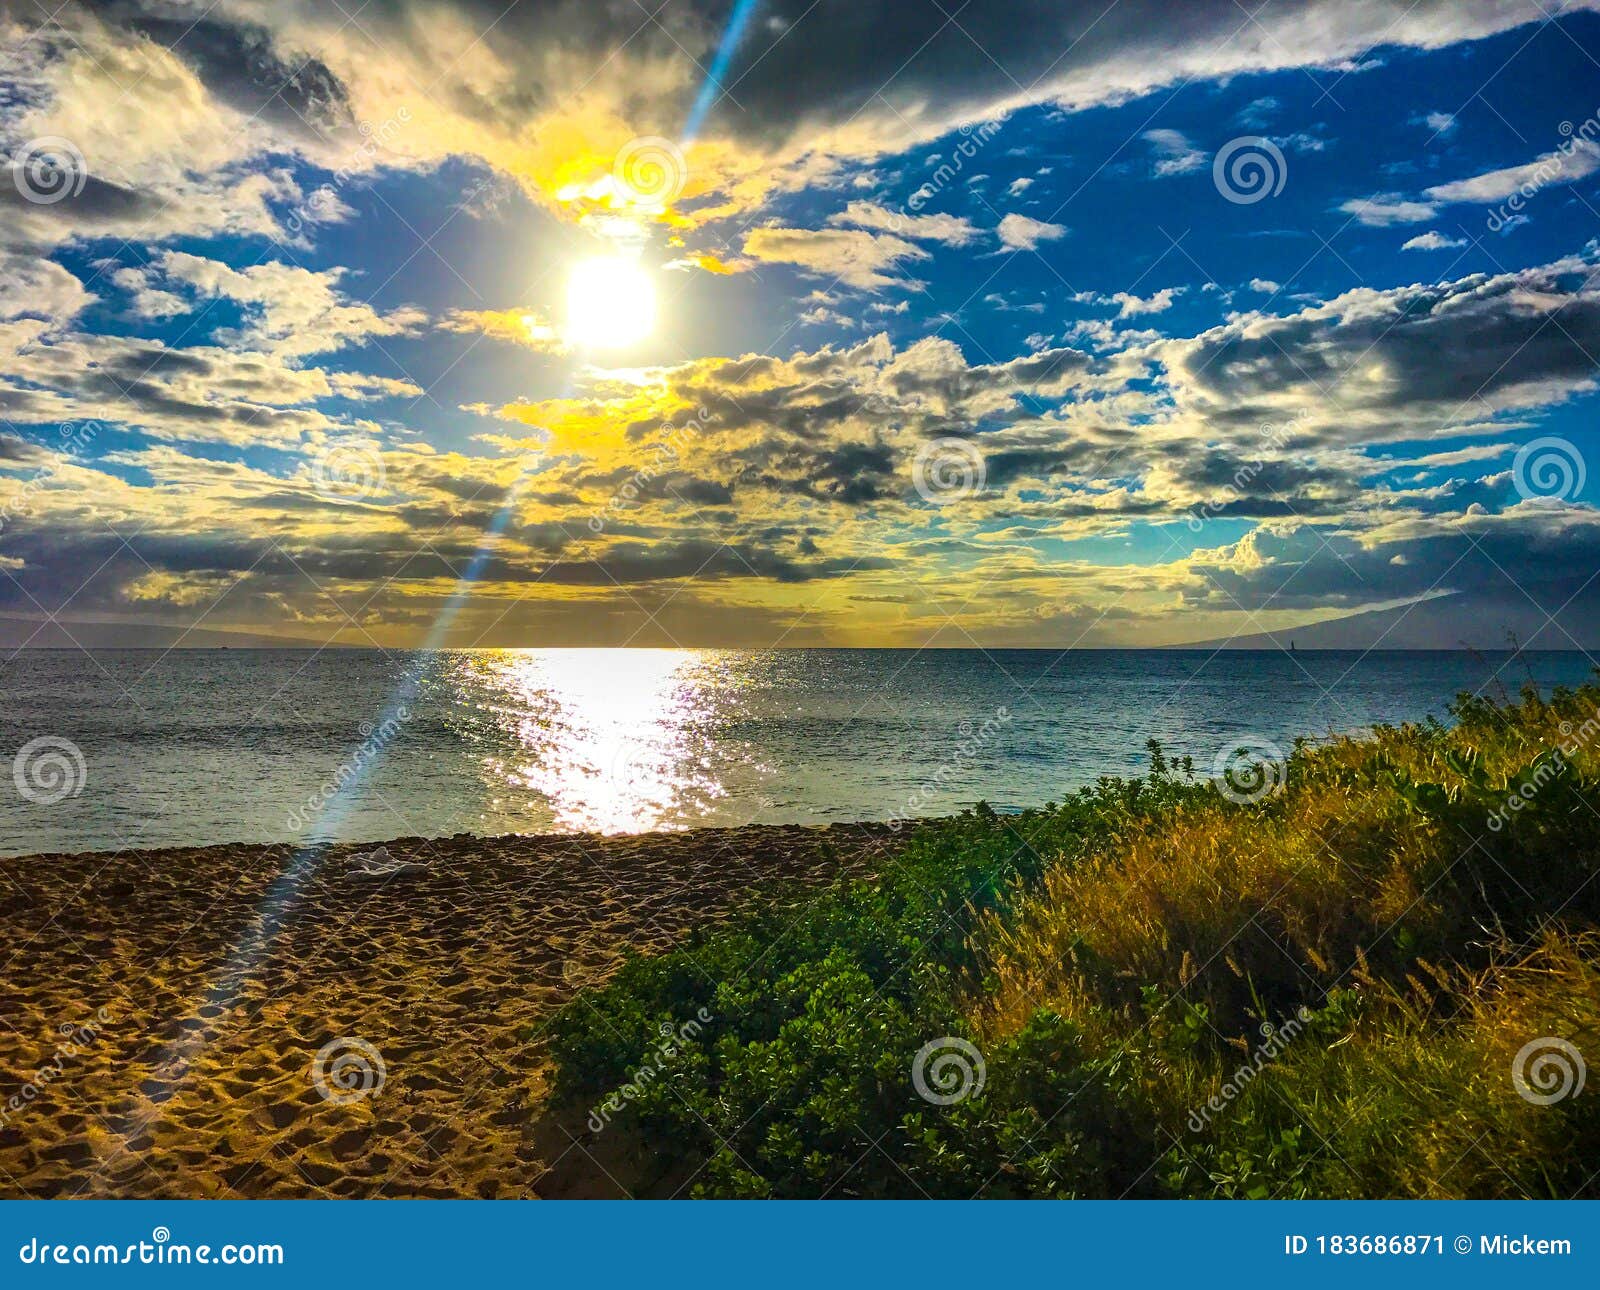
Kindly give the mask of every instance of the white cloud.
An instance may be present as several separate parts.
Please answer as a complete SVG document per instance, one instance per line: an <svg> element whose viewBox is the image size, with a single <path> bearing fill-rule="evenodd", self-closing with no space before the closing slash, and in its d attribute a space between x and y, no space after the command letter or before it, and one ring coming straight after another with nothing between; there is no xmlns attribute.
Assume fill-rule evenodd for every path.
<svg viewBox="0 0 1600 1290"><path fill-rule="evenodd" d="M1401 250L1431 251L1458 248L1468 245L1467 239L1461 238L1449 238L1434 230L1430 230L1403 243Z"/></svg>
<svg viewBox="0 0 1600 1290"><path fill-rule="evenodd" d="M1574 182L1600 169L1600 145L1589 139L1577 139L1522 165L1505 168L1427 189L1426 196L1438 202L1490 203L1503 200L1522 190L1536 190L1553 184Z"/></svg>
<svg viewBox="0 0 1600 1290"><path fill-rule="evenodd" d="M1365 199L1354 199L1344 202L1339 209L1353 216L1362 224L1373 227L1386 227L1398 224L1415 223L1432 218L1438 213L1436 204L1406 199L1399 194L1381 193Z"/></svg>
<svg viewBox="0 0 1600 1290"><path fill-rule="evenodd" d="M68 323L96 300L77 277L53 261L16 252L0 251L0 321L10 322L25 317L38 318L52 328Z"/></svg>
<svg viewBox="0 0 1600 1290"><path fill-rule="evenodd" d="M979 239L980 231L965 218L946 214L917 214L891 210L879 204L853 200L845 209L830 216L827 223L835 225L849 225L918 240L930 240L954 246L967 245Z"/></svg>
<svg viewBox="0 0 1600 1290"><path fill-rule="evenodd" d="M1068 231L1065 226L1044 222L1014 213L1003 217L996 230L1002 246L1016 250L1035 250L1042 241L1056 240L1066 235Z"/></svg>
<svg viewBox="0 0 1600 1290"><path fill-rule="evenodd" d="M894 274L903 262L928 258L928 253L912 243L890 234L877 234L859 229L832 229L810 230L780 227L755 228L745 237L744 253L758 261L794 264L812 275L835 278L844 284L866 290L876 290L890 286L908 286L914 284Z"/></svg>
<svg viewBox="0 0 1600 1290"><path fill-rule="evenodd" d="M1172 129L1153 129L1145 132L1143 136L1152 146L1157 158L1154 167L1155 175L1167 176L1191 173L1204 167L1209 158L1209 154L1195 147L1183 133Z"/></svg>

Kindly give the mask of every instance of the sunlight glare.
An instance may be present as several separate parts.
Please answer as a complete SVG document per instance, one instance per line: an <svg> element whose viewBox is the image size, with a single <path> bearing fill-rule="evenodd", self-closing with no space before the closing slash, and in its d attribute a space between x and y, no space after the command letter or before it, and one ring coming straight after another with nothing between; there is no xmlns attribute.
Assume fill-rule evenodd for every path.
<svg viewBox="0 0 1600 1290"><path fill-rule="evenodd" d="M584 260L574 267L568 282L567 311L567 335L570 342L582 347L621 348L637 343L650 333L655 323L655 288L650 274L634 260L620 256Z"/></svg>

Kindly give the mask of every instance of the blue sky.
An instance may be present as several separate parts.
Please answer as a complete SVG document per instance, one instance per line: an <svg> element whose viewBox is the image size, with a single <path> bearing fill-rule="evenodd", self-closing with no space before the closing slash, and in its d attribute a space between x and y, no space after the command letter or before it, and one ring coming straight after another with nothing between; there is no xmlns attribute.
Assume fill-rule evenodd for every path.
<svg viewBox="0 0 1600 1290"><path fill-rule="evenodd" d="M453 6L389 2L339 17L329 5L50 6L0 2L5 285L0 292L0 609L19 644L49 621L90 638L127 624L348 644L852 644L1141 645L1253 637L1348 618L1351 644L1456 644L1466 622L1495 645L1507 629L1553 648L1600 644L1594 373L1600 348L1600 14L1494 5L1195 4L1181 24L1128 0L1108 19L1075 4L748 5L735 42L727 4Z"/></svg>

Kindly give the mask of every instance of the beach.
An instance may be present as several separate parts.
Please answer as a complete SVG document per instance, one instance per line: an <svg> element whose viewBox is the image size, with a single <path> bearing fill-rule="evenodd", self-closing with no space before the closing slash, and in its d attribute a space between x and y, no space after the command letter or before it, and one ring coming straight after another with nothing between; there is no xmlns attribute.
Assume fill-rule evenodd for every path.
<svg viewBox="0 0 1600 1290"><path fill-rule="evenodd" d="M604 981L630 952L657 953L755 901L794 901L837 876L867 874L900 844L887 824L764 826L648 834L417 838L299 853L289 847L244 845L32 856L0 861L7 891L0 913L5 946L0 998L0 1193L7 1197L517 1197L613 1194L602 1167L559 1126L539 1124L548 1079L540 1028L582 989Z"/></svg>

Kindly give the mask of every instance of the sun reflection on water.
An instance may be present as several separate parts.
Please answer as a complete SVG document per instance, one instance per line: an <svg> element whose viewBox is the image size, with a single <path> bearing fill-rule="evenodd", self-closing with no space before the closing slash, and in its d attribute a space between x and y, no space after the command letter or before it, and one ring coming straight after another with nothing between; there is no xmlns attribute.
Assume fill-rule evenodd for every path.
<svg viewBox="0 0 1600 1290"><path fill-rule="evenodd" d="M508 792L531 792L543 800L557 829L614 833L681 827L683 818L725 795L726 788L708 769L704 728L723 706L728 679L714 652L665 649L544 649L473 652L459 658L458 684L495 726L494 750L484 757L490 785Z"/></svg>

